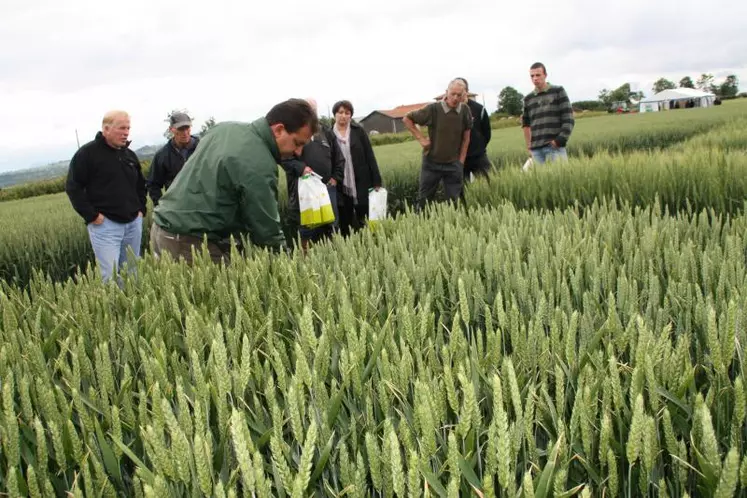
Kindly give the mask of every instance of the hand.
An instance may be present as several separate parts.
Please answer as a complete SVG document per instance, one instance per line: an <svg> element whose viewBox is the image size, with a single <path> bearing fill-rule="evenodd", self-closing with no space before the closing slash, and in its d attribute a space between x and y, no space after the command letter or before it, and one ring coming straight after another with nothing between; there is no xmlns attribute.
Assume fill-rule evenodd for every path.
<svg viewBox="0 0 747 498"><path fill-rule="evenodd" d="M104 221L104 217L103 215L99 213L96 219L91 222L91 224L97 225L101 225Z"/></svg>
<svg viewBox="0 0 747 498"><path fill-rule="evenodd" d="M138 217L141 217L142 219L143 215L142 211L139 211L138 213Z"/></svg>
<svg viewBox="0 0 747 498"><path fill-rule="evenodd" d="M328 183L329 186L334 187L338 184L337 183L336 179L332 178L331 178Z"/></svg>
<svg viewBox="0 0 747 498"><path fill-rule="evenodd" d="M306 166L303 171L303 175L310 174L314 171L310 168L311 167Z"/></svg>
<svg viewBox="0 0 747 498"><path fill-rule="evenodd" d="M418 140L424 150L428 150L430 148L431 144L430 138L424 137Z"/></svg>
<svg viewBox="0 0 747 498"><path fill-rule="evenodd" d="M378 192L381 188L381 187L379 184L378 186L374 186L374 190Z"/></svg>
<svg viewBox="0 0 747 498"><path fill-rule="evenodd" d="M560 147L559 146L558 144L554 139L550 144L552 148L556 149Z"/></svg>

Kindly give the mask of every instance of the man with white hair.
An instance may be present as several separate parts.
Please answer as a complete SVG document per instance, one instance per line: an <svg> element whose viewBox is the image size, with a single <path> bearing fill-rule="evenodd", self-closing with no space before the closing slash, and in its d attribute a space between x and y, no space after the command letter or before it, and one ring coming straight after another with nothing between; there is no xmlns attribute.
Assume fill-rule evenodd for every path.
<svg viewBox="0 0 747 498"><path fill-rule="evenodd" d="M404 124L422 146L424 152L420 177L418 200L418 209L422 210L435 194L441 181L443 181L446 199L451 202L457 201L460 197L463 187L465 162L471 134L472 117L468 106L463 103L467 91L464 81L455 78L449 83L444 100L429 104L418 110L409 112L403 119ZM428 126L428 138L414 125Z"/></svg>
<svg viewBox="0 0 747 498"><path fill-rule="evenodd" d="M74 208L87 224L89 236L98 266L104 281L108 281L118 268L126 263L129 249L139 258L142 235L142 219L146 211L146 185L138 157L129 147L130 117L125 111L114 110L106 113L102 122L102 128L93 141L82 146L74 155L70 163L66 184L66 192Z"/></svg>
<svg viewBox="0 0 747 498"><path fill-rule="evenodd" d="M301 244L304 251L308 248L309 243L314 243L331 236L338 228L337 186L344 181L345 158L332 131L329 127L320 124L319 130L311 137L311 141L304 146L299 155L283 161L281 165L286 173L288 196L288 202L287 221L293 237L300 233ZM298 194L298 179L312 171L321 177L321 181L326 185L335 216L335 221L330 224L312 229L300 226L300 208ZM311 98L305 99L317 113L317 101Z"/></svg>

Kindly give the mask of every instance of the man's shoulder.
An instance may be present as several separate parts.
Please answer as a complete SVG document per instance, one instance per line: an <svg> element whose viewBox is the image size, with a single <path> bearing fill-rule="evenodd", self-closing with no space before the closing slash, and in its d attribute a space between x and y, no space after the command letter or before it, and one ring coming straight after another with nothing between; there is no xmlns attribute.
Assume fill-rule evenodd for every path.
<svg viewBox="0 0 747 498"><path fill-rule="evenodd" d="M95 139L94 139L82 145L76 152L76 154L86 154L93 150L100 148L101 144Z"/></svg>
<svg viewBox="0 0 747 498"><path fill-rule="evenodd" d="M158 149L154 155L154 161L157 159L162 159L164 155L168 154L168 149L171 145L171 140L169 140Z"/></svg>
<svg viewBox="0 0 747 498"><path fill-rule="evenodd" d="M480 114L484 108L484 106L478 102L470 99L467 104L469 108L473 113L474 114Z"/></svg>
<svg viewBox="0 0 747 498"><path fill-rule="evenodd" d="M422 112L426 112L426 110L431 110L437 108L442 105L441 104L440 102L431 102L410 111L408 112L411 113Z"/></svg>
<svg viewBox="0 0 747 498"><path fill-rule="evenodd" d="M139 161L139 157L138 157L136 152L127 145L124 149L125 153L125 154L129 156L137 161Z"/></svg>
<svg viewBox="0 0 747 498"><path fill-rule="evenodd" d="M560 94L566 93L565 87L561 85L557 85L553 84L549 89L548 91L551 93Z"/></svg>

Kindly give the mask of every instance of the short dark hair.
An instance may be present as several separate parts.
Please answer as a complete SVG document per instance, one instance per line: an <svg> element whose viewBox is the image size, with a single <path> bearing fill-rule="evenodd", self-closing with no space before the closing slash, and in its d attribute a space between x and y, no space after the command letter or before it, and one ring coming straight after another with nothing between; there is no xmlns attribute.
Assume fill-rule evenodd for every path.
<svg viewBox="0 0 747 498"><path fill-rule="evenodd" d="M350 112L351 116L354 114L354 110L353 106L351 102L347 100L342 100L337 102L333 105L332 110L333 115L336 114L339 110L341 108L348 110Z"/></svg>
<svg viewBox="0 0 747 498"><path fill-rule="evenodd" d="M543 74L547 74L546 68L544 64L540 62L535 62L535 63L531 65L530 69L541 69L543 70Z"/></svg>
<svg viewBox="0 0 747 498"><path fill-rule="evenodd" d="M466 91L470 92L469 91L469 85L466 79L462 77L458 77L454 79L457 80L459 80L463 82L464 82L465 87Z"/></svg>
<svg viewBox="0 0 747 498"><path fill-rule="evenodd" d="M293 98L275 105L267 114L266 119L270 125L279 124L283 124L288 133L294 133L305 126L309 125L312 134L318 132L319 121L316 113L308 102L303 99Z"/></svg>

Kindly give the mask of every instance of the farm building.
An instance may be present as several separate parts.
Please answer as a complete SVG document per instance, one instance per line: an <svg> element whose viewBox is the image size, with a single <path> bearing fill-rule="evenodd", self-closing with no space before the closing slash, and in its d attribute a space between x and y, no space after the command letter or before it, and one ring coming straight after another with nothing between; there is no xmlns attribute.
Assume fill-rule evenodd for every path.
<svg viewBox="0 0 747 498"><path fill-rule="evenodd" d="M429 102L424 103L407 105L402 105L389 110L377 110L373 111L360 120L359 122L368 134L374 133L398 133L406 130L402 120L407 113L429 104Z"/></svg>

